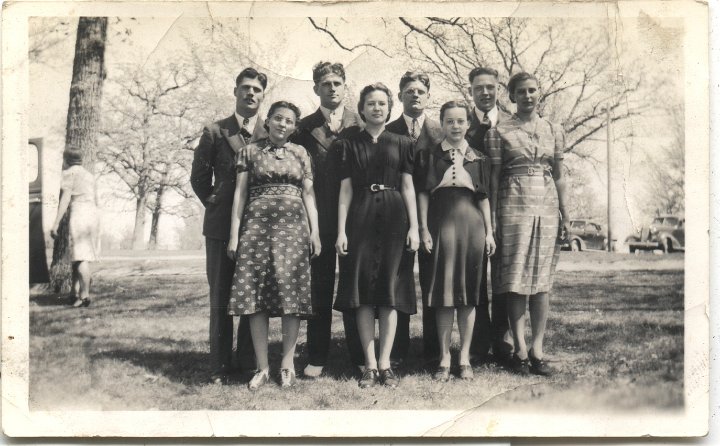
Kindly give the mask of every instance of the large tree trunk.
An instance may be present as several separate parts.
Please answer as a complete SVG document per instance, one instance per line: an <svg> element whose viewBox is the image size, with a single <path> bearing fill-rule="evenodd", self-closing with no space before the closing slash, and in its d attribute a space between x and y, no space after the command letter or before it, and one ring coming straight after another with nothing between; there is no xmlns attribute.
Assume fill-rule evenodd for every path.
<svg viewBox="0 0 720 446"><path fill-rule="evenodd" d="M159 219L161 215L162 209L162 198L164 193L165 187L161 185L158 189L154 208L153 208L150 233L149 246L148 244L149 249L156 249L157 244L157 240L159 225Z"/></svg>
<svg viewBox="0 0 720 446"><path fill-rule="evenodd" d="M66 131L66 148L71 147L79 148L84 154L83 165L92 172L95 162L95 151L101 111L102 87L105 76L104 65L104 58L107 29L107 17L80 17L78 25L72 79L70 89ZM51 283L58 292L68 292L71 287L71 271L69 255L69 235L67 221L69 211L60 227L53 249L53 260L51 268Z"/></svg>
<svg viewBox="0 0 720 446"><path fill-rule="evenodd" d="M144 190L140 189L136 203L136 209L135 222L133 232L133 237L132 250L141 250L145 249L144 235L145 225L145 218L147 202L147 194Z"/></svg>

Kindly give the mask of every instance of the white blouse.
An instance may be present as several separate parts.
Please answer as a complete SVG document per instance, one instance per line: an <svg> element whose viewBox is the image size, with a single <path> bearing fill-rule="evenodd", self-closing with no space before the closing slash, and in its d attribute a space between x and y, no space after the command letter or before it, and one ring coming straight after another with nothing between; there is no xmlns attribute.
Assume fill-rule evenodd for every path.
<svg viewBox="0 0 720 446"><path fill-rule="evenodd" d="M463 166L466 155L468 151L468 144L466 140L462 140L462 145L458 148L453 147L446 140L442 140L441 147L444 152L448 152L452 161L452 165L445 172L441 181L431 192L433 192L442 187L464 187L474 191L473 181L470 175Z"/></svg>

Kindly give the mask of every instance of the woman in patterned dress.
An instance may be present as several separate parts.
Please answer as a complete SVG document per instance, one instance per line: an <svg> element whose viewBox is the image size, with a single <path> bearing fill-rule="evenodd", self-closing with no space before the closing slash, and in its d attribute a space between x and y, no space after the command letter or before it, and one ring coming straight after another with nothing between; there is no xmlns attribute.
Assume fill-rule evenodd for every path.
<svg viewBox="0 0 720 446"><path fill-rule="evenodd" d="M337 296L334 308L341 311L355 311L359 335L365 358L365 369L359 383L360 387L370 387L379 382L389 387L396 387L399 381L390 364L390 357L397 324L397 310L411 315L417 311L413 272L414 254L419 244L414 186L412 181L413 163L412 139L384 130L392 107L392 95L385 85L377 83L366 86L361 92L358 108L360 116L366 123L365 129L335 143L335 150L339 151L341 180L338 216L338 234L336 249L340 258L340 272ZM379 316L379 359L375 355L375 313Z"/></svg>
<svg viewBox="0 0 720 446"><path fill-rule="evenodd" d="M564 226L569 219L565 206L565 185L562 166L564 147L564 133L560 126L551 123L537 114L539 95L538 82L534 76L524 72L513 75L508 84L509 99L517 105L516 114L509 120L500 123L487 133L486 142L491 158L491 203L493 219L497 219L498 261L499 268L496 291L506 295L515 351L511 363L511 370L520 374L550 375L552 371L543 360L543 342L549 308L549 298L559 254L558 234L560 225ZM531 347L528 352L525 340L525 316L528 300L532 333Z"/></svg>
<svg viewBox="0 0 720 446"><path fill-rule="evenodd" d="M459 377L466 380L473 380L473 372L470 362L470 349L475 318L475 308L480 303L482 269L484 253L492 257L495 249L488 196L489 184L489 171L486 157L469 146L465 138L471 119L471 109L464 103L449 101L440 108L440 120L445 137L441 143L431 148L416 153L415 174L419 216L421 247L430 260L423 274L424 305L435 310L439 344L441 356L438 368L432 377L436 380L447 382L450 378L450 342L454 316L456 311L461 343L459 358Z"/></svg>
<svg viewBox="0 0 720 446"><path fill-rule="evenodd" d="M82 151L73 148L69 148L63 152L64 168L62 173L60 201L57 216L50 232L52 238L56 238L59 225L66 211L70 208L69 227L69 248L72 265L72 290L75 297L73 307L86 307L90 305L90 294L91 274L89 262L97 261L98 224L96 188L94 176L82 166Z"/></svg>
<svg viewBox="0 0 720 446"><path fill-rule="evenodd" d="M236 263L228 312L232 315L249 315L251 335L256 356L257 370L248 387L254 391L269 380L268 348L269 317L282 317L282 342L283 348L280 375L282 387L291 387L295 382L294 357L301 317L311 316L310 259L320 254L321 249L310 159L304 147L287 142L300 117L300 110L290 102L278 101L270 107L265 125L269 135L267 139L246 145L238 155L236 188L234 197L228 254Z"/></svg>

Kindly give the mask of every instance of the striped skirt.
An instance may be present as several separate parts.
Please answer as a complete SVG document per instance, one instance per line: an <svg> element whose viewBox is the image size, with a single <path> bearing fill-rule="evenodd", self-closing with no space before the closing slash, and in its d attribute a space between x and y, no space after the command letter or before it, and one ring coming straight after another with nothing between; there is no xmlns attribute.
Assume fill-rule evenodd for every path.
<svg viewBox="0 0 720 446"><path fill-rule="evenodd" d="M528 295L551 291L560 249L558 241L559 219L559 209L557 193L552 176L547 175L524 176L508 175L503 178L498 191L497 228L498 261L499 271L496 277L499 282L493 289L498 293L513 293Z"/></svg>

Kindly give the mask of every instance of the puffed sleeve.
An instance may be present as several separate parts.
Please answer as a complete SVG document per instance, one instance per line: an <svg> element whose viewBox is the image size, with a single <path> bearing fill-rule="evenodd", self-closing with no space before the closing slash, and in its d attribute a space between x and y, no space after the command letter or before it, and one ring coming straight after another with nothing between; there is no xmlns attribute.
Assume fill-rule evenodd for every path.
<svg viewBox="0 0 720 446"><path fill-rule="evenodd" d="M331 151L334 151L337 155L337 161L339 176L340 180L351 177L352 170L351 169L351 155L349 145L347 141L343 139L336 139L331 146Z"/></svg>
<svg viewBox="0 0 720 446"><path fill-rule="evenodd" d="M307 179L308 180L313 181L314 177L313 174L312 163L309 155L306 149L302 145L297 145L300 155L300 159L302 166L303 180Z"/></svg>
<svg viewBox="0 0 720 446"><path fill-rule="evenodd" d="M69 169L62 170L61 183L60 189L67 193L72 195L75 189L75 182L76 174L75 176L76 171L73 167Z"/></svg>
<svg viewBox="0 0 720 446"><path fill-rule="evenodd" d="M484 140L485 147L489 156L489 161L488 159L490 165L502 165L502 140L498 131L497 128L490 128L486 133Z"/></svg>
<svg viewBox="0 0 720 446"><path fill-rule="evenodd" d="M404 136L400 138L400 163L399 167L401 172L411 174L412 176L414 169L414 156L413 141L409 138Z"/></svg>
<svg viewBox="0 0 720 446"><path fill-rule="evenodd" d="M248 171L252 170L252 160L250 155L253 148L252 144L245 145L238 153L236 165L237 173Z"/></svg>
<svg viewBox="0 0 720 446"><path fill-rule="evenodd" d="M416 192L429 191L427 184L428 170L430 162L429 161L429 150L425 149L421 149L415 154L413 180Z"/></svg>
<svg viewBox="0 0 720 446"><path fill-rule="evenodd" d="M565 147L565 133L561 125L555 124L551 124L555 140L554 157L555 161L560 161L564 159Z"/></svg>

